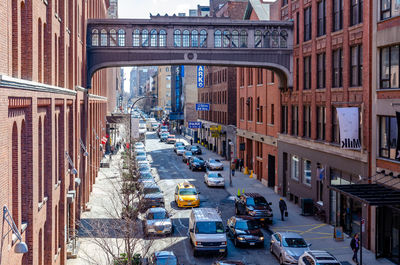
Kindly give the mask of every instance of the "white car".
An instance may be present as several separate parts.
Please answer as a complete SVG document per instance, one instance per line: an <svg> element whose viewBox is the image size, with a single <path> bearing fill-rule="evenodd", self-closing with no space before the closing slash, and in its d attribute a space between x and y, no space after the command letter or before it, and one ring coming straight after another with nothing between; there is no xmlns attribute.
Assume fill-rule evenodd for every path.
<svg viewBox="0 0 400 265"><path fill-rule="evenodd" d="M186 151L184 146L178 146L176 149L176 153L178 156L182 156L185 152Z"/></svg>
<svg viewBox="0 0 400 265"><path fill-rule="evenodd" d="M309 250L311 251L307 251L302 255L301 255L298 261L298 265L321 264L322 265L339 265L341 264L333 255L326 251L314 250Z"/></svg>
<svg viewBox="0 0 400 265"><path fill-rule="evenodd" d="M207 169L212 170L223 170L223 165L221 161L217 159L210 158L206 161L206 165Z"/></svg>
<svg viewBox="0 0 400 265"><path fill-rule="evenodd" d="M225 180L223 176L220 173L216 172L212 172L208 171L204 176L204 182L205 182L207 186L224 187L225 185Z"/></svg>
<svg viewBox="0 0 400 265"><path fill-rule="evenodd" d="M144 150L144 144L141 142L137 142L134 144L134 148L136 149L140 149L143 148Z"/></svg>

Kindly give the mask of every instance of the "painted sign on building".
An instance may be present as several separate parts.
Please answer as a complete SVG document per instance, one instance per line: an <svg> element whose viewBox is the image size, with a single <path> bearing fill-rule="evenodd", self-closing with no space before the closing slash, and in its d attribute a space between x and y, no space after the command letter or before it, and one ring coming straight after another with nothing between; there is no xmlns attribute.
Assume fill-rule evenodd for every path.
<svg viewBox="0 0 400 265"><path fill-rule="evenodd" d="M197 88L204 88L204 80L205 82L204 73L204 66L197 66Z"/></svg>

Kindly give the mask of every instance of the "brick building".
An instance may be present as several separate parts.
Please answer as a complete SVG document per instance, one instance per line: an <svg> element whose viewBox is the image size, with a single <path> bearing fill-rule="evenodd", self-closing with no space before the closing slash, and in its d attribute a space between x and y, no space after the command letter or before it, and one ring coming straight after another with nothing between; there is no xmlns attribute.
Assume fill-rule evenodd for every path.
<svg viewBox="0 0 400 265"><path fill-rule="evenodd" d="M260 68L238 68L237 73L237 133L238 157L244 160L244 166L253 171L257 178L266 185L272 188L277 187L277 167L278 165L277 136L280 124L279 116L280 108L280 95L278 87L278 77L271 71ZM253 20L270 20L270 3L263 3L258 0L250 0L245 10L245 14L244 19Z"/></svg>
<svg viewBox="0 0 400 265"><path fill-rule="evenodd" d="M27 243L29 250L24 254L15 253L15 247L18 242L16 236L4 220L0 225L2 233L1 252L1 264L16 264L37 265L64 264L67 257L67 246L74 237L76 222L82 210L86 210L86 205L95 180L102 154L100 147L100 138L105 135L105 118L108 106L108 89L116 89L116 82L108 82L110 78L115 78L115 70L101 70L94 75L92 89L88 91L81 87L85 84L86 30L86 22L88 18L106 18L109 1L77 1L55 0L31 1L4 0L0 2L1 25L0 30L0 102L0 118L3 122L0 131L0 136L3 140L0 155L1 164L0 183L0 204L7 207L22 237L22 241ZM90 156L84 156L80 143L81 138Z"/></svg>

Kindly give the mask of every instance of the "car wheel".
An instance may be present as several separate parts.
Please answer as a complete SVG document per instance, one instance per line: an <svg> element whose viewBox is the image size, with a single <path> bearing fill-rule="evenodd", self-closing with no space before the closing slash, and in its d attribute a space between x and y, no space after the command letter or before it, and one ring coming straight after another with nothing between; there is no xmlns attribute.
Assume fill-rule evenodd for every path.
<svg viewBox="0 0 400 265"><path fill-rule="evenodd" d="M284 265L284 262L283 257L284 256L280 255L279 262L280 265Z"/></svg>

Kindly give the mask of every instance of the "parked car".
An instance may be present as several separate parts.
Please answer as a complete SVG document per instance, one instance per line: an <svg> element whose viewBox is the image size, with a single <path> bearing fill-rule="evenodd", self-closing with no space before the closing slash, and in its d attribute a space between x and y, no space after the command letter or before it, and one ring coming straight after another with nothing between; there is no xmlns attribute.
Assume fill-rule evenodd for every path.
<svg viewBox="0 0 400 265"><path fill-rule="evenodd" d="M176 139L175 135L169 135L166 140L167 145L168 144L172 144L176 143Z"/></svg>
<svg viewBox="0 0 400 265"><path fill-rule="evenodd" d="M178 146L175 151L175 152L178 156L182 156L185 152L185 150L186 152L185 147L181 146Z"/></svg>
<svg viewBox="0 0 400 265"><path fill-rule="evenodd" d="M158 251L151 255L148 260L148 265L179 265L178 260L175 254L171 251Z"/></svg>
<svg viewBox="0 0 400 265"><path fill-rule="evenodd" d="M194 154L190 151L186 151L183 153L182 160L184 163L187 163L189 160L193 155Z"/></svg>
<svg viewBox="0 0 400 265"><path fill-rule="evenodd" d="M199 146L195 145L190 145L192 146L187 146L187 150L191 151L194 155L201 155L202 153L201 148Z"/></svg>
<svg viewBox="0 0 400 265"><path fill-rule="evenodd" d="M204 159L198 156L192 156L189 160L189 169L193 170L191 171L197 170L206 171L206 168Z"/></svg>
<svg viewBox="0 0 400 265"><path fill-rule="evenodd" d="M141 156L147 157L147 155L146 151L142 150L139 150L135 152L136 156L136 157Z"/></svg>
<svg viewBox="0 0 400 265"><path fill-rule="evenodd" d="M142 174L144 173L142 172L151 172L151 168L149 164L143 163L142 164L138 164L139 173Z"/></svg>
<svg viewBox="0 0 400 265"><path fill-rule="evenodd" d="M134 149L139 148L144 148L144 144L141 142L136 142L134 145Z"/></svg>
<svg viewBox="0 0 400 265"><path fill-rule="evenodd" d="M185 147L185 144L182 142L179 141L175 143L174 148L175 153L176 151L176 149L181 146L181 147Z"/></svg>
<svg viewBox="0 0 400 265"><path fill-rule="evenodd" d="M299 257L306 251L310 250L309 248L312 244L307 244L301 235L291 232L278 232L271 235L270 248L270 252L276 256L279 260L279 264L298 264Z"/></svg>
<svg viewBox="0 0 400 265"><path fill-rule="evenodd" d="M164 200L163 195L159 186L155 183L147 182L149 183L143 183L142 187L141 188L141 198L140 202L142 207L141 210L144 211L148 209L149 208L160 207L164 207Z"/></svg>
<svg viewBox="0 0 400 265"><path fill-rule="evenodd" d="M188 182L184 182L178 184L175 189L175 194L174 194L176 205L179 207L199 207L200 205L199 193L196 189L196 187Z"/></svg>
<svg viewBox="0 0 400 265"><path fill-rule="evenodd" d="M220 160L211 158L210 158L206 161L206 165L207 169L212 170L223 170L223 164Z"/></svg>
<svg viewBox="0 0 400 265"><path fill-rule="evenodd" d="M144 216L143 224L143 228L145 236L148 236L149 234L166 235L172 235L173 231L173 226L170 218L168 213L165 208L157 207L155 208L151 208L147 210Z"/></svg>
<svg viewBox="0 0 400 265"><path fill-rule="evenodd" d="M308 265L315 264L320 265L318 264L325 265L339 265L341 264L333 255L326 251L316 250L308 250L310 251L306 251L299 257L298 264L299 265Z"/></svg>
<svg viewBox="0 0 400 265"><path fill-rule="evenodd" d="M137 181L137 187L139 187L139 188L145 183L152 182L150 183L155 183L155 179L153 175L149 172L147 171L140 174L140 176Z"/></svg>
<svg viewBox="0 0 400 265"><path fill-rule="evenodd" d="M204 178L204 182L205 182L207 186L224 187L225 187L225 180L223 176L220 173L216 172L211 172L209 171L205 173Z"/></svg>
<svg viewBox="0 0 400 265"><path fill-rule="evenodd" d="M227 228L228 236L232 239L235 246L236 247L244 245L253 246L257 246L264 247L264 236L260 228L261 228L258 222L246 216L234 216L227 220Z"/></svg>
<svg viewBox="0 0 400 265"><path fill-rule="evenodd" d="M160 141L162 142L166 142L167 138L168 138L169 134L168 132L162 132L160 137Z"/></svg>
<svg viewBox="0 0 400 265"><path fill-rule="evenodd" d="M273 215L271 207L270 208L271 203L268 203L266 199L261 195L257 193L245 193L236 198L235 199L235 211L236 215L244 215L249 216L255 220L257 220L263 223L267 222L272 224Z"/></svg>

